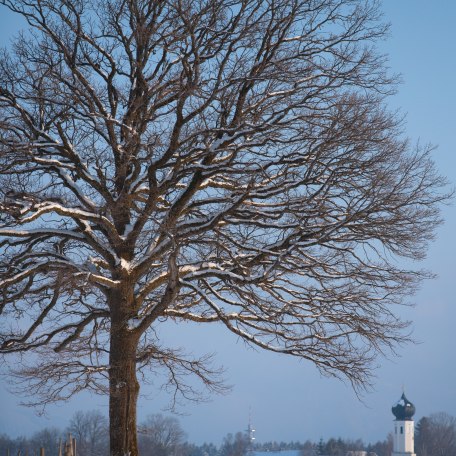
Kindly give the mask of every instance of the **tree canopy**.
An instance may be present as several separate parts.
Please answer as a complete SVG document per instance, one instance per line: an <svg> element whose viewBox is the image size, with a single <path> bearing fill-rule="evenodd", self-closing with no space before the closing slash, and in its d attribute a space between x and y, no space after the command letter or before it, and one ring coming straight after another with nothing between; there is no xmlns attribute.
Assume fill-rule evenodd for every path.
<svg viewBox="0 0 456 456"><path fill-rule="evenodd" d="M397 259L422 259L439 218L438 203L445 198L443 180L436 172L427 147L412 148L403 135L401 119L385 107L385 97L394 92L394 83L374 43L386 33L375 1L331 0L100 0L0 0L0 4L22 15L30 26L0 58L0 353L31 353L16 370L40 403L61 399L87 388L110 394L111 450L115 455L136 454L137 369L165 367L176 390L186 396L191 393L180 374L195 373L208 387L221 388L206 358L191 359L157 339L156 326L166 319L221 325L254 346L310 360L325 374L347 377L357 387L368 380L374 356L408 338L392 306L402 302L426 274Z"/></svg>

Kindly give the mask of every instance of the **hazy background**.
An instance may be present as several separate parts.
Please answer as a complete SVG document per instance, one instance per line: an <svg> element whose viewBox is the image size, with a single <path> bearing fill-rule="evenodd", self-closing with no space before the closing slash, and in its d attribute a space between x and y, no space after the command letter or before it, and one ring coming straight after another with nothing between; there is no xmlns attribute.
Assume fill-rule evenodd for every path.
<svg viewBox="0 0 456 456"><path fill-rule="evenodd" d="M321 377L312 364L252 350L220 327L196 328L189 325L169 325L163 335L196 353L217 352L216 361L227 369L225 376L227 383L234 386L227 396L213 396L211 403L191 404L178 408L181 423L191 441L198 443L205 441L220 442L226 433L246 429L250 413L258 441L279 440L317 440L331 437L362 438L366 443L382 439L392 430L391 406L399 399L404 385L407 396L417 407L416 419L434 412L443 411L456 416L456 357L455 342L456 308L455 304L456 206L444 207L445 225L439 229L427 259L422 266L438 274L438 279L424 283L418 294L409 298L417 307L398 309L399 314L412 321L413 336L419 344L402 347L397 358L380 359L372 389L359 400L349 386L337 380ZM403 81L398 94L390 100L390 106L407 114L407 132L413 142L432 143L439 146L434 155L440 171L454 184L456 180L456 51L456 2L449 0L384 0L383 7L386 21L391 22L391 37L380 45L389 56L392 72L402 74ZM107 415L107 399L99 396L79 395L67 404L49 406L46 417L38 417L33 410L19 406L20 399L9 394L6 379L0 379L0 433L6 433L13 437L32 433L46 426L65 427L74 411L97 408ZM169 403L169 397L159 391L159 383L143 388L138 411L140 420L148 414L160 412ZM0 45L6 45L10 36L20 27L21 22L4 8L0 6Z"/></svg>

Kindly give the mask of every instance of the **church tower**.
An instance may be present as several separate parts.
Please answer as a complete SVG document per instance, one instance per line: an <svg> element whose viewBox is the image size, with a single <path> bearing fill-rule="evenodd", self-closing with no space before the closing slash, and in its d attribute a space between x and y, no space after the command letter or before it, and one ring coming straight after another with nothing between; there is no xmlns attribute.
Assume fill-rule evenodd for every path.
<svg viewBox="0 0 456 456"><path fill-rule="evenodd" d="M406 398L404 392L396 405L392 407L392 412L396 418L394 422L395 427L393 436L394 440L392 456L416 456L414 452L414 425L413 416L415 412L415 406Z"/></svg>

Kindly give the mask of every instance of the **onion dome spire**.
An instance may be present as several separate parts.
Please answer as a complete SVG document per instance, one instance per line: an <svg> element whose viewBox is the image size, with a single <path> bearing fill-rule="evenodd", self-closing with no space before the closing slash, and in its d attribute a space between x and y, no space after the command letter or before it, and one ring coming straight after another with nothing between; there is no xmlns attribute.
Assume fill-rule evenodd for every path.
<svg viewBox="0 0 456 456"><path fill-rule="evenodd" d="M392 413L396 416L396 420L405 421L411 421L413 416L415 412L415 407L406 397L404 392L397 404L392 407Z"/></svg>

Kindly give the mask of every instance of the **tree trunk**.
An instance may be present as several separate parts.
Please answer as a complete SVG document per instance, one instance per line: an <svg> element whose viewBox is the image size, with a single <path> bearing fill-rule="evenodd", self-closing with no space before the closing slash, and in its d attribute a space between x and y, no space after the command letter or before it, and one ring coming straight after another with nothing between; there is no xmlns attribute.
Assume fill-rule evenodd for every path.
<svg viewBox="0 0 456 456"><path fill-rule="evenodd" d="M128 310L118 300L117 305L111 306L112 317L110 339L110 360L109 381L110 395L109 408L110 430L110 456L138 456L136 417L136 410L139 391L139 385L136 374L136 361L137 339L128 331Z"/></svg>

